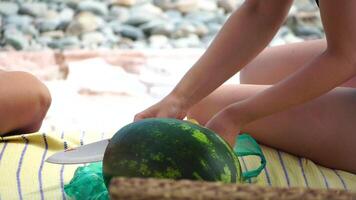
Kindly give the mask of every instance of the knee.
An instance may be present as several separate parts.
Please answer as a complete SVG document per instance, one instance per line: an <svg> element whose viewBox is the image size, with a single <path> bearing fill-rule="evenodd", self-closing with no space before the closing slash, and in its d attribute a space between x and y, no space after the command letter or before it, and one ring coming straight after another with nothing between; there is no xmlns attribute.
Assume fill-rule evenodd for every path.
<svg viewBox="0 0 356 200"><path fill-rule="evenodd" d="M37 83L33 90L32 98L34 99L33 103L36 104L33 106L37 108L37 109L33 115L34 116L33 120L29 126L27 132L37 132L41 128L42 122L46 115L49 109L52 102L51 94L50 93L48 89L43 83L38 80L36 80Z"/></svg>
<svg viewBox="0 0 356 200"><path fill-rule="evenodd" d="M39 130L41 126L43 120L46 115L48 110L50 107L52 100L51 95L47 87L43 83L30 73L22 72L12 72L14 77L15 76L17 80L22 80L24 84L22 90L27 90L27 92L24 92L24 95L29 95L25 98L29 101L26 104L28 108L28 114L27 112L28 119L24 123L22 130L26 132L35 132Z"/></svg>
<svg viewBox="0 0 356 200"><path fill-rule="evenodd" d="M199 124L204 125L208 122L211 117L211 113L210 112L211 108L209 108L209 103L211 100L211 98L207 97L204 99L196 104L188 110L187 114L187 118L196 120Z"/></svg>

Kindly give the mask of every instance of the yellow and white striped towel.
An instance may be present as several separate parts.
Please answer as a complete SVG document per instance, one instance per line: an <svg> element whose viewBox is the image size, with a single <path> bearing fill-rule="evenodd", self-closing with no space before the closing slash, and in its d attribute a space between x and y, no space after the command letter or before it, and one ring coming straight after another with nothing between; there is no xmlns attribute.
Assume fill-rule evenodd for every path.
<svg viewBox="0 0 356 200"><path fill-rule="evenodd" d="M0 200L15 199L66 199L64 192L64 185L70 182L76 168L83 165L57 165L44 162L46 158L56 152L93 142L106 138L110 138L114 133L110 133L84 132L62 132L38 133L16 136L0 137ZM267 167L259 177L255 180L257 184L265 186L277 186L290 187L297 186L315 188L333 188L344 189L350 191L356 191L356 175L342 171L329 169L316 165L311 161L306 159L300 158L263 146L262 148L267 160ZM253 158L246 157L241 160L241 164L244 170L248 169L252 169L258 166L258 161Z"/></svg>

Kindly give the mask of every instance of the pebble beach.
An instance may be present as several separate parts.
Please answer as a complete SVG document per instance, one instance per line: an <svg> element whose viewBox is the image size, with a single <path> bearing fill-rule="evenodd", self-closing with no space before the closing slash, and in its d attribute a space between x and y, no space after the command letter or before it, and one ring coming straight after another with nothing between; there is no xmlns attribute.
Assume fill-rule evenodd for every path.
<svg viewBox="0 0 356 200"><path fill-rule="evenodd" d="M185 48L206 48L210 43L232 12L242 4L244 0L105 0L101 1L89 0L82 1L78 0L34 0L28 1L19 0L15 1L0 1L0 49L5 50L21 50L34 51L50 49L60 50L75 49L162 49ZM322 38L324 34L321 23L317 5L313 0L296 0L293 5L286 20L271 44L271 46L311 39Z"/></svg>

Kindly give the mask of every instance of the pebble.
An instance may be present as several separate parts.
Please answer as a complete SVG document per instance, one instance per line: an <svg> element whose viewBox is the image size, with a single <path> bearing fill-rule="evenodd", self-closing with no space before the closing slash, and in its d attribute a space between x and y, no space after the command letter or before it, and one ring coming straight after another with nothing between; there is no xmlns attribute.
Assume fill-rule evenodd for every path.
<svg viewBox="0 0 356 200"><path fill-rule="evenodd" d="M168 48L172 46L169 43L169 38L167 36L163 35L153 35L149 37L149 44L150 48L157 49Z"/></svg>
<svg viewBox="0 0 356 200"><path fill-rule="evenodd" d="M77 9L80 11L84 11L93 12L95 14L104 16L108 14L108 7L103 2L99 1L92 1L84 0L79 3Z"/></svg>
<svg viewBox="0 0 356 200"><path fill-rule="evenodd" d="M55 29L60 25L61 21L57 18L58 19L41 19L36 22L36 26L40 32L44 32L57 30Z"/></svg>
<svg viewBox="0 0 356 200"><path fill-rule="evenodd" d="M98 17L94 14L90 12L82 12L78 14L74 19L68 26L66 32L71 35L79 35L83 33L88 32L94 31L102 26L104 23L102 19Z"/></svg>
<svg viewBox="0 0 356 200"><path fill-rule="evenodd" d="M39 0L18 0L14 1L0 1L0 33L0 48L9 49L28 50L52 48L56 49L79 48L203 48L208 47L232 12L236 10L245 0L107 0L103 1L97 0L53 0L49 1ZM294 2L284 24L271 42L270 46L278 45L310 39L324 38L324 34L318 8L313 0L299 0Z"/></svg>
<svg viewBox="0 0 356 200"><path fill-rule="evenodd" d="M29 43L25 36L21 33L15 32L11 33L5 33L5 43L13 47L17 50L22 50L26 49L29 45Z"/></svg>
<svg viewBox="0 0 356 200"><path fill-rule="evenodd" d="M230 12L234 11L237 7L237 1L235 0L218 0L217 3L218 6L223 8L226 12Z"/></svg>
<svg viewBox="0 0 356 200"><path fill-rule="evenodd" d="M81 38L83 42L83 43L88 44L100 44L104 43L106 39L102 33L100 32L89 32L91 33L86 33L81 36Z"/></svg>
<svg viewBox="0 0 356 200"><path fill-rule="evenodd" d="M136 27L128 25L123 25L119 27L118 28L116 31L118 33L122 36L133 40L141 40L145 38L144 32L140 29Z"/></svg>
<svg viewBox="0 0 356 200"><path fill-rule="evenodd" d="M17 14L18 10L19 12L19 7L16 3L10 2L0 2L0 15L8 16L11 15Z"/></svg>
<svg viewBox="0 0 356 200"><path fill-rule="evenodd" d="M114 20L119 20L120 22L124 22L128 20L130 16L130 12L127 8L118 6L113 6L110 10L109 15L109 19Z"/></svg>
<svg viewBox="0 0 356 200"><path fill-rule="evenodd" d="M45 15L48 10L47 4L46 4L42 2L34 2L32 3L20 3L21 7L19 11L20 14L31 15L29 16L36 17L40 17L45 16Z"/></svg>
<svg viewBox="0 0 356 200"><path fill-rule="evenodd" d="M135 0L114 0L112 3L112 4L117 5L125 6L129 7L134 5L138 2Z"/></svg>
<svg viewBox="0 0 356 200"><path fill-rule="evenodd" d="M59 39L51 40L48 44L49 47L56 49L61 49L70 48L68 49L75 48L79 48L80 44L80 40L75 36L69 36Z"/></svg>

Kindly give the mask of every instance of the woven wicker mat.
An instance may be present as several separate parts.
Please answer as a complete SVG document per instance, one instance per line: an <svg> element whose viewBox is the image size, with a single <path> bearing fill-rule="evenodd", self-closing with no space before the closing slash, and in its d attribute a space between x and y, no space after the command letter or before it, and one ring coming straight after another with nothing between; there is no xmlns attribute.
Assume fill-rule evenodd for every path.
<svg viewBox="0 0 356 200"><path fill-rule="evenodd" d="M136 179L116 178L111 182L110 191L110 197L114 200L151 200L155 199L164 200L241 200L291 200L319 200L323 199L332 200L356 200L356 194L340 190L321 190L297 188L282 188L262 187L254 185L234 184L226 184L215 182L204 182L183 180L181 181L150 179Z"/></svg>

